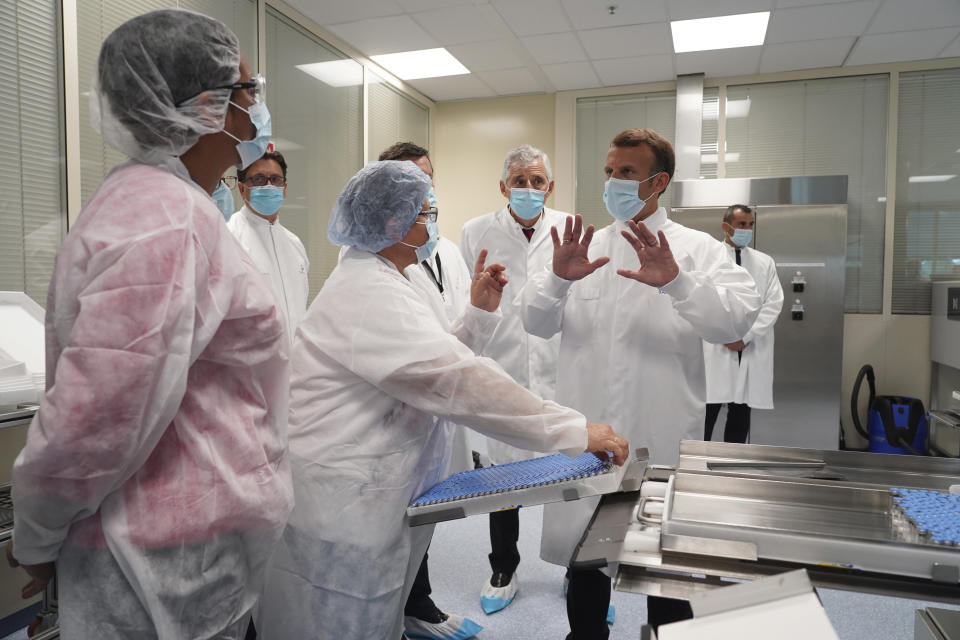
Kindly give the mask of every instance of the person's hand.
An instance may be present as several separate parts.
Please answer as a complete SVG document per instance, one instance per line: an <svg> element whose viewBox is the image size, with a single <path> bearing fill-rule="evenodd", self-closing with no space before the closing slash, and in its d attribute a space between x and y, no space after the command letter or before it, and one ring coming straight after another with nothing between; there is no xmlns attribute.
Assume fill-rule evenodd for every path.
<svg viewBox="0 0 960 640"><path fill-rule="evenodd" d="M471 304L476 307L489 312L495 311L499 305L504 287L508 282L503 265L497 263L486 267L485 262L488 253L487 249L483 249L478 256L474 268L473 278L471 284Z"/></svg>
<svg viewBox="0 0 960 640"><path fill-rule="evenodd" d="M642 223L638 224L631 220L628 224L630 231L621 231L622 235L631 245L635 250L642 267L636 271L621 269L617 271L618 275L636 280L642 283L658 288L674 280L679 273L679 268L673 256L665 234L660 230L657 237Z"/></svg>
<svg viewBox="0 0 960 640"><path fill-rule="evenodd" d="M741 340L733 342L729 343L726 343L723 345L732 351L742 351L747 345Z"/></svg>
<svg viewBox="0 0 960 640"><path fill-rule="evenodd" d="M21 590L21 595L23 599L28 599L42 592L54 574L54 563L50 562L33 565L22 565L13 557L13 541L11 538L6 545L6 555L9 566L13 568L20 566L27 572L31 579Z"/></svg>
<svg viewBox="0 0 960 640"><path fill-rule="evenodd" d="M588 259L588 249L594 233L594 226L589 224L581 239L582 225L582 216L578 214L573 217L568 216L565 222L562 242L555 226L550 228L554 247L553 264L553 271L558 277L572 281L582 279L610 261L609 257L602 257L592 262Z"/></svg>
<svg viewBox="0 0 960 640"><path fill-rule="evenodd" d="M619 466L623 465L629 455L629 444L626 439L614 432L610 425L602 423L587 422L587 429L588 439L586 451L591 452L603 459L607 459L610 451L613 455L613 463Z"/></svg>

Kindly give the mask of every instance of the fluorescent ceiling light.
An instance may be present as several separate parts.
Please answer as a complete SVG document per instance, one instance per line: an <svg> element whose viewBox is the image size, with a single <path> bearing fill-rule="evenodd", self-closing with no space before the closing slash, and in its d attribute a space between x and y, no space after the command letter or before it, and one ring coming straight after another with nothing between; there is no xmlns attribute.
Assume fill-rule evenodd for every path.
<svg viewBox="0 0 960 640"><path fill-rule="evenodd" d="M745 47L763 45L770 15L769 11L678 21L671 21L674 49L676 53Z"/></svg>
<svg viewBox="0 0 960 640"><path fill-rule="evenodd" d="M351 59L315 63L296 65L296 68L320 80L329 86L336 87L357 86L363 83L362 65Z"/></svg>
<svg viewBox="0 0 960 640"><path fill-rule="evenodd" d="M932 183L945 182L957 177L955 173L952 175L929 175L909 176L909 183Z"/></svg>
<svg viewBox="0 0 960 640"><path fill-rule="evenodd" d="M877 202L880 203L885 203L887 200L888 199L884 196L879 196L881 197L877 197Z"/></svg>
<svg viewBox="0 0 960 640"><path fill-rule="evenodd" d="M371 59L402 80L408 80L455 75L470 74L469 70L444 48L430 49L372 56Z"/></svg>

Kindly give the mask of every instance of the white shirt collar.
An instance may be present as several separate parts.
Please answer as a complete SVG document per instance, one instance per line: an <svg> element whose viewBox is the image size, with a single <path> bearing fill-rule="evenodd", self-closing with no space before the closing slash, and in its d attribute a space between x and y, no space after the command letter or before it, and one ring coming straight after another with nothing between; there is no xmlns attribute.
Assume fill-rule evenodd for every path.
<svg viewBox="0 0 960 640"><path fill-rule="evenodd" d="M239 213L245 216L246 219L252 224L258 225L266 227L275 226L279 223L279 217L274 225L254 212L244 203Z"/></svg>

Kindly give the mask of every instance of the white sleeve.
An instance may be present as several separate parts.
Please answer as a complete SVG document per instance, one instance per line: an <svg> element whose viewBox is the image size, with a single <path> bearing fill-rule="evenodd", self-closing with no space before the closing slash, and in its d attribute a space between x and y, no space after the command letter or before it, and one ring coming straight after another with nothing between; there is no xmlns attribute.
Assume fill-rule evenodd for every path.
<svg viewBox="0 0 960 640"><path fill-rule="evenodd" d="M762 289L762 296L763 300L761 309L753 325L742 339L745 343L749 344L757 338L765 335L772 331L775 324L778 319L782 309L784 298L784 293L777 274L775 264L771 263L766 270L765 277L766 282L757 282L757 287Z"/></svg>
<svg viewBox="0 0 960 640"><path fill-rule="evenodd" d="M700 251L698 256L687 255L678 260L680 271L676 278L660 289L672 297L674 308L690 323L701 338L709 343L722 344L736 341L746 334L760 311L760 298L752 278L747 271L731 262L721 244L710 241L717 246L697 247Z"/></svg>
<svg viewBox="0 0 960 640"><path fill-rule="evenodd" d="M499 308L493 312L487 312L468 303L462 315L452 323L450 330L459 340L476 354L481 354L486 346L503 317Z"/></svg>
<svg viewBox="0 0 960 640"><path fill-rule="evenodd" d="M356 309L357 319L322 327L332 345L343 339L349 340L344 364L358 375L393 397L422 411L472 428L481 433L520 448L544 452L557 451L573 456L584 452L587 440L585 416L576 411L542 399L518 384L493 361L476 355L443 328L418 297L385 291L366 299L367 308Z"/></svg>
<svg viewBox="0 0 960 640"><path fill-rule="evenodd" d="M573 282L561 278L553 273L551 265L547 265L543 270L529 278L521 293L521 316L523 327L527 332L545 339L550 338L561 330L563 314L568 292Z"/></svg>

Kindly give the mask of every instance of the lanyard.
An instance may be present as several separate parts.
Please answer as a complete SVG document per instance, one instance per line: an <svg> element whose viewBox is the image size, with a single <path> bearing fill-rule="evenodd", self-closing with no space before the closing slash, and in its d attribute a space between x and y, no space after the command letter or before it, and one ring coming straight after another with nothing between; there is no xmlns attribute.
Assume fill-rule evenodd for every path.
<svg viewBox="0 0 960 640"><path fill-rule="evenodd" d="M435 257L437 267L437 271L436 275L430 265L428 260L425 260L421 263L428 273L442 295L444 291L443 283L442 264L439 253Z"/></svg>

